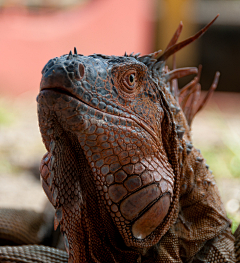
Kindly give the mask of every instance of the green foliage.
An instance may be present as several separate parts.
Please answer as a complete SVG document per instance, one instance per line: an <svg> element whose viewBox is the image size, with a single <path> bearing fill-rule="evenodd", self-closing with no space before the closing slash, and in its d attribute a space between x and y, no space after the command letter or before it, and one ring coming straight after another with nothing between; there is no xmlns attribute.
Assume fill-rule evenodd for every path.
<svg viewBox="0 0 240 263"><path fill-rule="evenodd" d="M8 157L7 159L1 151L0 152L0 174L3 174L14 173L16 169L11 163L8 159Z"/></svg>
<svg viewBox="0 0 240 263"><path fill-rule="evenodd" d="M200 149L204 158L212 171L215 178L218 184L222 199L229 217L232 221L232 230L234 233L240 222L240 210L232 211L228 208L229 203L232 199L240 201L238 187L240 184L240 151L239 120L239 114L232 114L228 111L226 112L220 110L217 105L212 104L208 111L202 113L202 119L201 126L198 126L199 137L197 139L197 143L193 145Z"/></svg>
<svg viewBox="0 0 240 263"><path fill-rule="evenodd" d="M212 146L209 150L208 148L201 149L204 156L210 166L210 169L214 171L214 176L223 178L230 177L239 177L240 179L240 151L234 151L230 148L228 144L222 145L216 145Z"/></svg>
<svg viewBox="0 0 240 263"><path fill-rule="evenodd" d="M222 178L240 178L240 138L237 128L236 130L237 125L232 126L233 120L229 119L228 115L224 115L216 105L212 109L205 113L206 115L204 119L207 122L202 125L211 125L212 129L211 134L211 139L215 133L216 135L215 140L211 141L207 140L207 144L203 142L207 139L201 138L201 144L195 145L200 149L210 168L214 172L214 176ZM236 121L233 122L238 124L239 115L236 115ZM206 133L205 136L209 136ZM217 132L213 130L217 130Z"/></svg>
<svg viewBox="0 0 240 263"><path fill-rule="evenodd" d="M10 105L5 103L4 101L0 100L0 127L3 126L7 126L11 124L12 124L15 119L15 115L10 107Z"/></svg>
<svg viewBox="0 0 240 263"><path fill-rule="evenodd" d="M232 232L233 234L236 230L239 224L240 220L239 216L228 213L227 215L230 220L232 221L232 225L231 230L232 228Z"/></svg>

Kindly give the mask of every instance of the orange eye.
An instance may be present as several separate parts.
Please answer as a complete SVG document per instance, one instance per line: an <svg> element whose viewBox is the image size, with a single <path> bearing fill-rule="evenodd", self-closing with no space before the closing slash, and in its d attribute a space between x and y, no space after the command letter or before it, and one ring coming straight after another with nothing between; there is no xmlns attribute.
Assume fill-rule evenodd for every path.
<svg viewBox="0 0 240 263"><path fill-rule="evenodd" d="M126 81L129 86L133 86L135 82L135 74L133 73L131 74L126 77Z"/></svg>
<svg viewBox="0 0 240 263"><path fill-rule="evenodd" d="M137 76L136 76L137 74L135 70L132 70L128 71L123 80L124 80L124 86L125 86L124 90L129 93L129 92L133 92L135 89L137 82Z"/></svg>

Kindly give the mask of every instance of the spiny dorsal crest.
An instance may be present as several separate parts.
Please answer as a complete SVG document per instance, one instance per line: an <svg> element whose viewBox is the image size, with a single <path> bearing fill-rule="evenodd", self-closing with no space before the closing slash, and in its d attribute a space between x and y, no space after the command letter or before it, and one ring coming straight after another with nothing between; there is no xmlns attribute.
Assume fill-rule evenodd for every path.
<svg viewBox="0 0 240 263"><path fill-rule="evenodd" d="M203 35L219 16L218 14L213 20L196 34L193 36L179 43L177 41L181 33L183 26L181 21L179 25L172 38L166 48L164 52L160 56L161 50L155 52L147 55L142 56L138 53L134 55L134 53L129 54L129 55L125 52L124 56L129 57L133 57L147 66L153 75L163 78L166 83L169 82L170 84L170 91L176 100L180 105L185 115L189 125L190 126L195 115L200 111L210 98L217 86L220 74L219 72L216 72L213 82L208 92L202 101L200 103L201 86L199 82L201 73L202 66L200 64L199 68L193 67L182 68L176 69L175 53L191 43ZM179 91L177 80L178 79L192 74L197 74L197 76L189 83L180 90ZM165 65L166 60L173 54L173 70L170 71Z"/></svg>

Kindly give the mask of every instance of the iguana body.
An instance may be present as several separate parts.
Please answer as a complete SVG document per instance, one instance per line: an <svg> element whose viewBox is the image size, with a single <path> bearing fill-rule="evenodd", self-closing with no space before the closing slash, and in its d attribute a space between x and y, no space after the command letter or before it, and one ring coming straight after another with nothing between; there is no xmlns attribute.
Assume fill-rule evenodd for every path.
<svg viewBox="0 0 240 263"><path fill-rule="evenodd" d="M230 222L227 218L213 177L200 152L192 146L189 125L193 117L203 104L196 104L200 87L198 83L199 76L188 86L182 90L178 100L178 90L173 80L187 74L198 73L196 68L169 71L165 65L166 58L201 35L207 28L191 39L175 44L181 31L179 27L166 50L160 57L158 52L142 57L138 55L126 55L122 57L98 55L85 56L71 53L48 61L42 72L43 76L38 99L38 112L40 129L44 143L48 152L43 158L40 168L43 187L50 201L56 209L55 228L60 224L69 258L69 262L216 262L236 262L234 250L234 238L231 233ZM218 76L217 74L211 91L216 87Z"/></svg>

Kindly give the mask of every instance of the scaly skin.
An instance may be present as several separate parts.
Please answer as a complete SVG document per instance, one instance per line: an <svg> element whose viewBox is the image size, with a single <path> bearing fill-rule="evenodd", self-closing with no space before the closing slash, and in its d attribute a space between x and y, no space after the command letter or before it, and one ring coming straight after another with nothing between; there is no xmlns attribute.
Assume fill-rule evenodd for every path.
<svg viewBox="0 0 240 263"><path fill-rule="evenodd" d="M66 252L50 247L48 247L40 245L30 245L26 246L6 246L0 247L0 262L4 262L9 263L11 262L16 263L31 263L35 262L40 263L38 262L45 263L67 263L68 261L68 256Z"/></svg>
<svg viewBox="0 0 240 263"><path fill-rule="evenodd" d="M43 241L44 237L49 230L48 228L49 222L45 221L43 213L38 213L34 211L30 210L23 210L1 208L1 212L0 213L1 217L0 224L0 245L16 245L39 244Z"/></svg>
<svg viewBox="0 0 240 263"><path fill-rule="evenodd" d="M163 61L156 60L149 64L154 55L148 57L128 56L119 57L98 55L84 56L71 53L49 61L44 68L38 100L38 112L40 129L44 143L48 151L41 164L41 169L44 190L56 209L56 227L59 222L65 239L70 262L200 262L205 260L209 262L235 262L234 249L234 240L230 230L230 222L227 218L213 177L200 153L191 144L190 129L184 114L169 90L169 73Z"/></svg>

